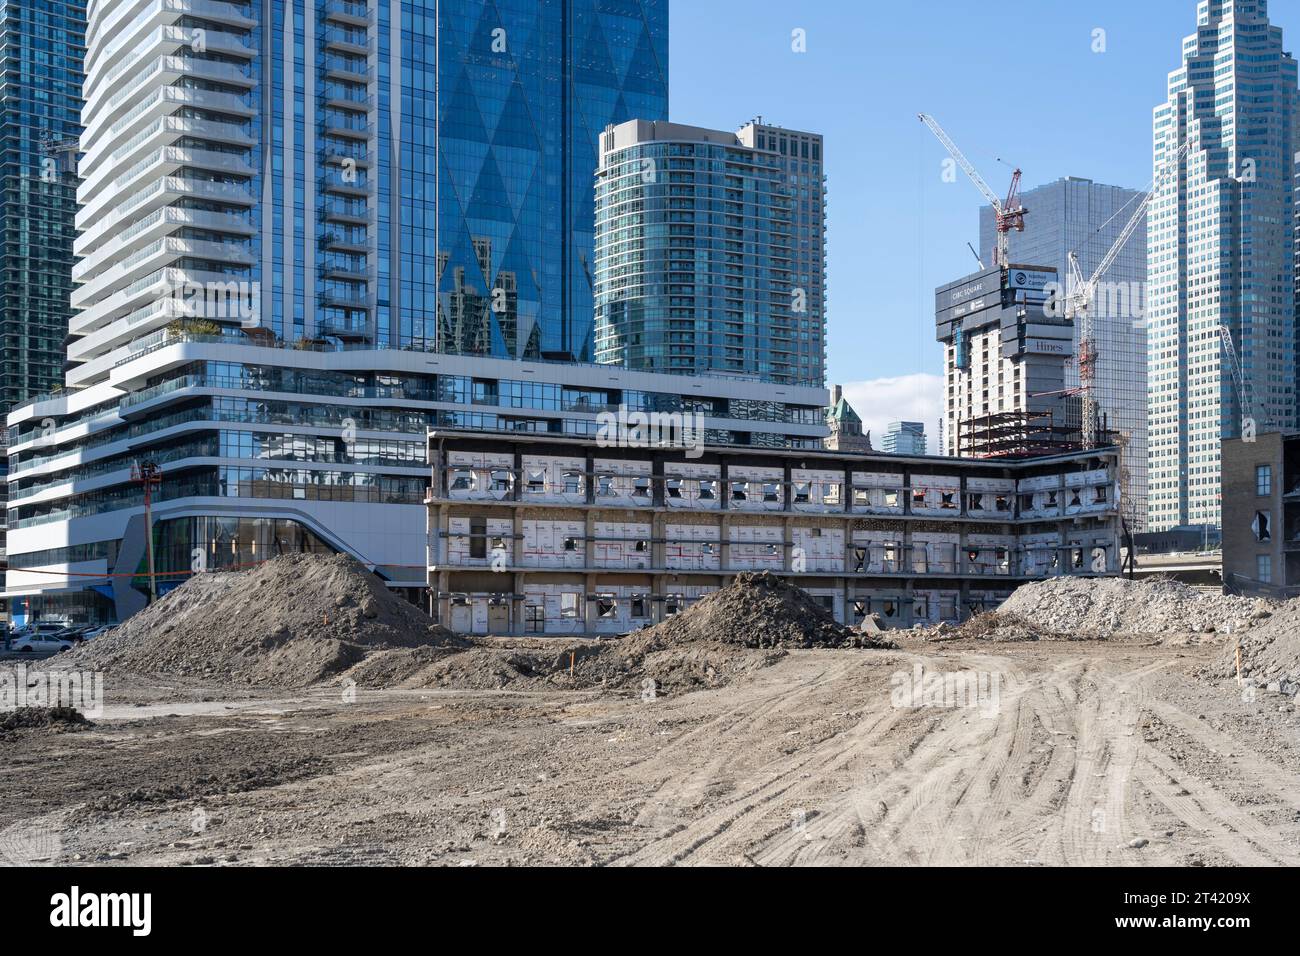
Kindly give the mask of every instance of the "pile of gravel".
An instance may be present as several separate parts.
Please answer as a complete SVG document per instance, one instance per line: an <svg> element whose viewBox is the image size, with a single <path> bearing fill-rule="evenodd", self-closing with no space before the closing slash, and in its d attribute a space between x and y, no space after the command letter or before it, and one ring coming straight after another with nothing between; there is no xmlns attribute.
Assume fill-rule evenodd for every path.
<svg viewBox="0 0 1300 956"><path fill-rule="evenodd" d="M999 608L998 614L1013 615L1035 628L1076 637L1101 637L1120 634L1151 635L1222 633L1228 631L1239 633L1267 619L1277 606L1267 600L1204 592L1164 578L1137 581L1120 578L1091 578L1058 577L1022 586Z"/></svg>
<svg viewBox="0 0 1300 956"><path fill-rule="evenodd" d="M198 574L106 635L61 656L51 667L99 670L145 676L196 679L209 682L298 687L314 684L339 673L378 648L431 646L456 647L466 643L393 592L349 555L303 555L281 556L247 571Z"/></svg>

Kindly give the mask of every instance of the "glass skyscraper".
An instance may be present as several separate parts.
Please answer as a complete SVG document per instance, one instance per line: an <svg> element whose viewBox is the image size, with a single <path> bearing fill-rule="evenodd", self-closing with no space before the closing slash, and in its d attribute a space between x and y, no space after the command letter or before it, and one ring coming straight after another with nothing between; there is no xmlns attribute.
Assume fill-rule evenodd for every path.
<svg viewBox="0 0 1300 956"><path fill-rule="evenodd" d="M1296 320L1293 182L1299 118L1296 60L1285 50L1281 28L1270 24L1266 0L1201 0L1196 32L1183 41L1183 66L1169 74L1168 99L1154 110L1154 163L1157 170L1172 162L1177 172L1154 200L1148 216L1149 531L1161 531L1181 525L1220 525L1220 442L1240 435L1244 426L1293 428L1296 417ZM1244 403L1235 385L1221 329L1230 333L1245 382Z"/></svg>
<svg viewBox="0 0 1300 956"><path fill-rule="evenodd" d="M419 235L406 244L404 276L412 316L433 316L431 292L439 272L437 329L412 329L448 352L591 361L593 261L592 177L599 161L599 138L606 126L631 119L666 120L668 109L668 0L463 0L442 4L437 39L441 59L437 263L427 256ZM433 196L411 197L418 213ZM423 170L429 157L413 155L410 162ZM424 61L417 48L413 67Z"/></svg>
<svg viewBox="0 0 1300 956"><path fill-rule="evenodd" d="M132 465L149 460L162 472L154 500L154 537L164 591L192 570L251 563L287 551L333 550L352 553L397 588L422 588L426 581L426 437L430 427L593 435L605 409L700 412L709 443L821 445L825 390L790 388L777 397L762 382L702 380L540 360L591 357L590 246L596 133L623 116L666 109L666 0L515 0L511 2L311 0L91 0L88 13L84 130L66 392L36 396L9 414L9 599L31 615L122 618L140 607L146 594L143 492Z"/></svg>
<svg viewBox="0 0 1300 956"><path fill-rule="evenodd" d="M63 340L67 332L76 203L75 149L81 130L81 94L85 12L84 3L26 0L0 0L0 336L4 344L0 381L0 409L49 389L62 380Z"/></svg>
<svg viewBox="0 0 1300 956"><path fill-rule="evenodd" d="M753 122L733 133L638 119L609 129L604 135L596 193L596 361L636 369L752 375L787 383L823 383L825 364L825 189L821 136Z"/></svg>
<svg viewBox="0 0 1300 956"><path fill-rule="evenodd" d="M48 391L62 381L63 346L69 322L76 194L76 146L81 130L80 109L85 26L85 3L57 0L0 0L0 343L0 414L31 396ZM7 462L0 457L0 483L7 485ZM0 554L5 550L5 522L0 518ZM6 491L0 488L0 505Z"/></svg>
<svg viewBox="0 0 1300 956"><path fill-rule="evenodd" d="M1093 341L1098 354L1094 378L1095 396L1108 428L1120 432L1124 444L1125 516L1133 532L1145 528L1147 501L1147 383L1145 299L1147 268L1146 233L1142 223L1100 281L1091 309ZM1010 254L1012 262L1054 266L1063 285L1070 275L1069 252L1077 253L1084 278L1090 278L1142 201L1143 193L1082 178L1067 177L1022 193L1022 202L1028 210L1025 232L1010 233ZM991 206L980 210L981 257L991 263L996 244L995 220ZM1077 361L1065 365L1065 387L1078 388L1079 380ZM1079 328L1076 323L1074 356L1078 355Z"/></svg>

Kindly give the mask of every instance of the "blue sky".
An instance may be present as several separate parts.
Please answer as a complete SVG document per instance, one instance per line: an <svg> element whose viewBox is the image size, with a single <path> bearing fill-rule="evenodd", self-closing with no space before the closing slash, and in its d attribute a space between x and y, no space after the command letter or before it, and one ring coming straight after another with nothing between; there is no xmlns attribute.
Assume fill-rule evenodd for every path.
<svg viewBox="0 0 1300 956"><path fill-rule="evenodd" d="M976 269L965 242L978 246L978 192L963 176L953 184L941 180L942 147L915 117L921 110L934 115L996 190L1004 193L1011 174L999 157L1023 168L1027 188L1070 175L1141 189L1151 180L1151 111L1164 97L1167 73L1179 65L1182 39L1195 30L1196 0L1002 0L988 5L962 0L800 0L671 0L671 117L678 122L728 129L755 117L824 134L829 182L829 382L856 383L849 394L866 420L918 417L932 434L939 411L935 376L942 366L933 332L933 288ZM1286 32L1289 47L1300 42L1300 3L1275 0L1269 14ZM798 27L806 33L807 52L792 52L791 33ZM1105 52L1093 53L1094 30L1105 30Z"/></svg>

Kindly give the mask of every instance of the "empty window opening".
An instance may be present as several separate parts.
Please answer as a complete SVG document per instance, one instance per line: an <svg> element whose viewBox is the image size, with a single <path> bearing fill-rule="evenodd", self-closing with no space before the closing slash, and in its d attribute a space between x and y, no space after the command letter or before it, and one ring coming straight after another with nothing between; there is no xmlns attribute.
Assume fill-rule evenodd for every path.
<svg viewBox="0 0 1300 956"><path fill-rule="evenodd" d="M576 619L578 616L580 598L578 594L571 592L563 592L560 596L560 615L562 619Z"/></svg>

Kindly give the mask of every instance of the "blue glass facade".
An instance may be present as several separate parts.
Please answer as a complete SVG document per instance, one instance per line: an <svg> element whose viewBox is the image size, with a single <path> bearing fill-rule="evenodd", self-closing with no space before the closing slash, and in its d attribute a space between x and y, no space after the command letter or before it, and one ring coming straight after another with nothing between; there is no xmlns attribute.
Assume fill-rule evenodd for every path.
<svg viewBox="0 0 1300 956"><path fill-rule="evenodd" d="M668 111L668 0L460 0L442 3L437 38L440 61L438 263L429 262L422 243L403 253L404 276L414 317L431 315L431 290L437 282L437 351L519 357L592 360L593 176L599 161L599 136L608 125L632 119L665 119ZM430 229L433 212L422 203L417 211Z"/></svg>
<svg viewBox="0 0 1300 956"><path fill-rule="evenodd" d="M61 381L63 342L68 327L76 202L75 145L81 131L80 117L85 28L85 4L28 0L0 0L0 337L3 341L3 366L0 370L0 409L49 389Z"/></svg>
<svg viewBox="0 0 1300 956"><path fill-rule="evenodd" d="M672 124L633 121L607 131L596 191L596 360L601 363L637 369L693 374L717 372L755 376L779 382L822 385L825 365L825 320L824 183L821 136L751 123L736 134Z"/></svg>

